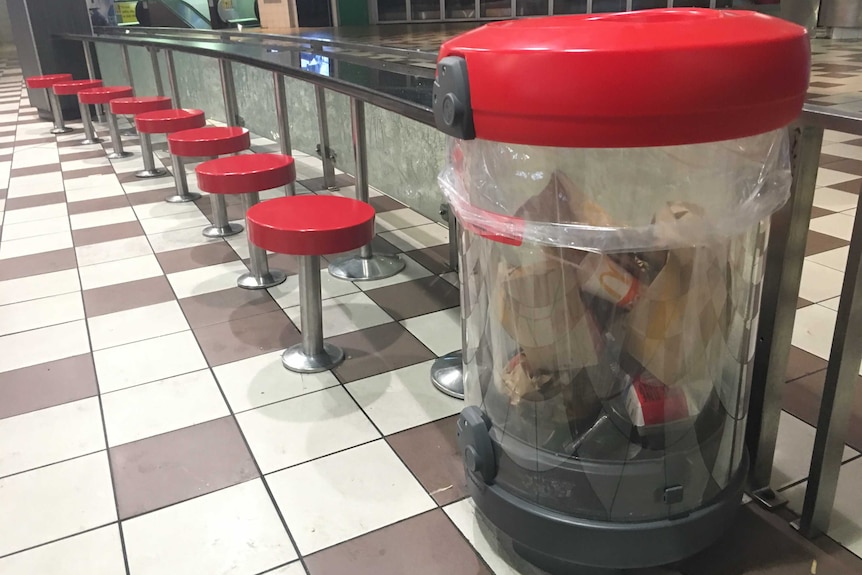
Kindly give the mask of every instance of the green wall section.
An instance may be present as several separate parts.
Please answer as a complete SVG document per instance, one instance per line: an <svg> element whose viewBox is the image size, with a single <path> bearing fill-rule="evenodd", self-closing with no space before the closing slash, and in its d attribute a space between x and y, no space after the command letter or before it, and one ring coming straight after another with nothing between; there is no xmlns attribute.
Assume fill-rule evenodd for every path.
<svg viewBox="0 0 862 575"><path fill-rule="evenodd" d="M338 6L339 20L340 26L362 26L369 25L370 20L367 0L338 0L337 6Z"/></svg>

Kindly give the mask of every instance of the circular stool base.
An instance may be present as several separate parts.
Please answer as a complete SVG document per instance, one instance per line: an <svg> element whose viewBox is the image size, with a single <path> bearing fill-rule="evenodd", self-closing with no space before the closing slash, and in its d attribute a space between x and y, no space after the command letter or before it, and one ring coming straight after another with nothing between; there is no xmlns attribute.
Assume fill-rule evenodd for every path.
<svg viewBox="0 0 862 575"><path fill-rule="evenodd" d="M404 269L406 263L397 255L374 254L371 258L363 258L357 255L340 258L332 262L328 268L330 275L337 278L354 281L376 280L391 277Z"/></svg>
<svg viewBox="0 0 862 575"><path fill-rule="evenodd" d="M328 370L340 364L344 359L344 353L342 349L336 346L324 342L322 353L312 356L307 355L302 348L302 344L298 344L291 347L284 351L282 355L282 363L285 368L293 372L306 373L315 373Z"/></svg>
<svg viewBox="0 0 862 575"><path fill-rule="evenodd" d="M127 158L133 156L133 154L134 153L125 151L122 153L116 153L112 152L108 154L107 153L107 158L111 160L118 159L122 159Z"/></svg>
<svg viewBox="0 0 862 575"><path fill-rule="evenodd" d="M80 145L92 145L101 143L105 140L97 137L91 140L89 139L85 139L80 142Z"/></svg>
<svg viewBox="0 0 862 575"><path fill-rule="evenodd" d="M163 176L167 174L167 170L161 168L157 168L153 170L141 170L135 173L135 176L139 178L148 178L159 177Z"/></svg>
<svg viewBox="0 0 862 575"><path fill-rule="evenodd" d="M282 283L286 280L286 275L283 271L277 270L271 270L268 272L258 277L248 273L242 274L237 281L237 286L241 288L253 290L264 289L278 285Z"/></svg>
<svg viewBox="0 0 862 575"><path fill-rule="evenodd" d="M167 197L166 196L165 201L169 203L183 203L195 201L201 197L201 195L193 192L188 193L184 195L175 194Z"/></svg>
<svg viewBox="0 0 862 575"><path fill-rule="evenodd" d="M68 127L63 127L65 128L54 128L50 130L51 135L52 134L61 134L68 133L73 131L73 129Z"/></svg>
<svg viewBox="0 0 862 575"><path fill-rule="evenodd" d="M431 381L435 388L445 394L458 399L464 399L463 374L463 359L461 351L456 351L439 358L432 364L431 371Z"/></svg>
<svg viewBox="0 0 862 575"><path fill-rule="evenodd" d="M209 226L204 228L201 234L208 238L229 237L238 234L243 231L244 227L238 224L229 223L225 226Z"/></svg>

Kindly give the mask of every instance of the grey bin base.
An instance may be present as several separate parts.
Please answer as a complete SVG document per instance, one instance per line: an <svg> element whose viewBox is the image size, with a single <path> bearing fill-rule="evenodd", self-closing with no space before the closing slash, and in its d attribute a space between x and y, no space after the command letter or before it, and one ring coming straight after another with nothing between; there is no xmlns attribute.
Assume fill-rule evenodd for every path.
<svg viewBox="0 0 862 575"><path fill-rule="evenodd" d="M738 472L726 489L708 505L694 510L680 518L632 523L602 522L558 513L515 496L496 485L486 485L481 478L467 471L468 490L478 508L491 523L512 539L515 551L528 561L554 575L613 575L627 569L655 567L673 564L697 553L714 543L729 529L741 505L744 483L748 470L748 456L746 452Z"/></svg>

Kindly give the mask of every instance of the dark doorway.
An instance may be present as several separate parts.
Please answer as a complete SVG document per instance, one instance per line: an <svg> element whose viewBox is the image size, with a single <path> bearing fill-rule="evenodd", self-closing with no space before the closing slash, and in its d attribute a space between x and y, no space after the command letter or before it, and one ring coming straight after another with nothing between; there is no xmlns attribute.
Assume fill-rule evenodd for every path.
<svg viewBox="0 0 862 575"><path fill-rule="evenodd" d="M296 0L296 5L298 20L299 27L329 27L333 26L330 2L329 0Z"/></svg>

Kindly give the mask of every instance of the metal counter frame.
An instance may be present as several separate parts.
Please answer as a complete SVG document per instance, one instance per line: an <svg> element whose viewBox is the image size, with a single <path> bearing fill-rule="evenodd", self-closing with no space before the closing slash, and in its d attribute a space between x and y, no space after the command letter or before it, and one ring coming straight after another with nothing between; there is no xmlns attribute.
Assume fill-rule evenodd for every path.
<svg viewBox="0 0 862 575"><path fill-rule="evenodd" d="M766 258L758 338L755 346L746 441L751 459L748 491L763 505L773 508L786 502L770 486L786 372L824 130L828 129L862 136L862 114L843 113L827 107L807 105L799 121L791 127L792 181L791 200L772 217L770 237ZM434 54L387 47L355 46L324 39L226 31L173 31L169 29L143 29L134 34L127 30L104 29L95 35L65 35L60 38L83 42L87 55L93 42L115 43L123 46L125 69L132 84L127 54L128 45L145 47L154 55L156 50L165 50L170 86L175 94L176 80L173 68L173 50L214 58L223 63L237 62L270 71L276 76L275 91L280 127L286 127L283 86L278 79L283 75L311 83L316 89L319 116L325 119L325 88L347 95L358 103L368 103L434 127L433 114L429 106L403 99L364 86L303 70L297 64L291 65L265 57L273 51L305 51L334 57L331 48L355 48L385 54L414 57L424 62L411 68L411 76L433 78ZM821 405L803 512L797 528L810 538L826 531L834 502L853 393L862 355L862 217L855 221ZM324 170L328 174L326 121L320 121L321 148ZM367 173L354 174L358 181L367 181ZM365 170L365 164L357 161L357 171ZM289 143L289 134L285 134L281 144ZM354 139L365 137L363 133L354 133ZM862 193L856 206L862 210ZM231 105L226 98L229 119ZM335 179L329 174L327 185Z"/></svg>

